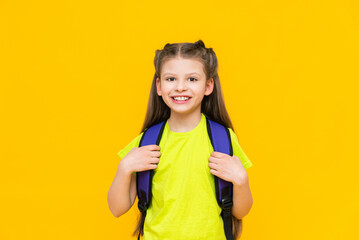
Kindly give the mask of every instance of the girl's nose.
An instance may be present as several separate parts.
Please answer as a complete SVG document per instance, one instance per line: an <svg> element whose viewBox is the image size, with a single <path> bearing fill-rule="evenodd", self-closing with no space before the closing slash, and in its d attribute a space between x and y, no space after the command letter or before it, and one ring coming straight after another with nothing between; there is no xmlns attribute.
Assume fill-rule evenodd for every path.
<svg viewBox="0 0 359 240"><path fill-rule="evenodd" d="M178 82L177 80L176 90L181 91L187 90L187 88L185 80L179 80Z"/></svg>

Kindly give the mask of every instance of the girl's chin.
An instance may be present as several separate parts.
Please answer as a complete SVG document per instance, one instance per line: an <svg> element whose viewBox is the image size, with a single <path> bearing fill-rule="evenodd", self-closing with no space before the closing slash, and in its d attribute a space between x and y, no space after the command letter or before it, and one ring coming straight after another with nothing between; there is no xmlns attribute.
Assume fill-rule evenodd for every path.
<svg viewBox="0 0 359 240"><path fill-rule="evenodd" d="M201 109L200 108L196 109L190 108L183 108L171 107L173 108L169 108L171 109L171 113L173 113L179 115L185 115L196 114L201 112Z"/></svg>

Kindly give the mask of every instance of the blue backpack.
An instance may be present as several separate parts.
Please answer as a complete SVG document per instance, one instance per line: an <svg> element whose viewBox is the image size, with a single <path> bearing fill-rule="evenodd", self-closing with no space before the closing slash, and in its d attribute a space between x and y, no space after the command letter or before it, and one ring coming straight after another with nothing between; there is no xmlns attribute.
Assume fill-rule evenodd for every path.
<svg viewBox="0 0 359 240"><path fill-rule="evenodd" d="M232 231L232 214L231 212L233 204L233 184L215 176L215 180L216 198L218 203L222 210L221 215L223 219L225 235L227 240L232 240L234 239ZM142 231L143 233L143 229L146 212L151 203L152 193L152 180L154 172L152 169L136 173L136 180L138 200L138 208L142 214L141 227L138 237L139 240ZM211 143L215 151L227 154L233 157L233 150L229 130L224 126L211 120L206 117L207 129ZM139 147L156 144L159 145L166 122L165 120L152 126L145 130L139 143Z"/></svg>

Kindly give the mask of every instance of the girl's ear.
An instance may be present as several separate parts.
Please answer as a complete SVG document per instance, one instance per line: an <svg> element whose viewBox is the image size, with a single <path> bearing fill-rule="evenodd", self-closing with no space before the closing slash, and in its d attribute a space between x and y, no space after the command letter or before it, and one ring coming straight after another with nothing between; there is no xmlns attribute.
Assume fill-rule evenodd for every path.
<svg viewBox="0 0 359 240"><path fill-rule="evenodd" d="M156 83L157 93L160 97L162 93L162 91L161 93L160 80L158 77L156 80Z"/></svg>
<svg viewBox="0 0 359 240"><path fill-rule="evenodd" d="M206 85L205 94L206 96L210 95L213 91L214 85L214 81L212 77L210 80L206 81Z"/></svg>

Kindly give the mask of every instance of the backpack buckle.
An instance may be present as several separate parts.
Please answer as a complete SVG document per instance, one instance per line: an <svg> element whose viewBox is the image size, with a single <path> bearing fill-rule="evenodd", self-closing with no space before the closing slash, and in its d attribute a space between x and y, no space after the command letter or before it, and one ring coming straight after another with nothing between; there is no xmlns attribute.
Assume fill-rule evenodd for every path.
<svg viewBox="0 0 359 240"><path fill-rule="evenodd" d="M222 203L221 208L226 211L231 210L232 206L233 206L233 202L231 198L223 198L221 202Z"/></svg>
<svg viewBox="0 0 359 240"><path fill-rule="evenodd" d="M147 205L145 201L138 201L138 207L141 213L142 212L147 210Z"/></svg>

